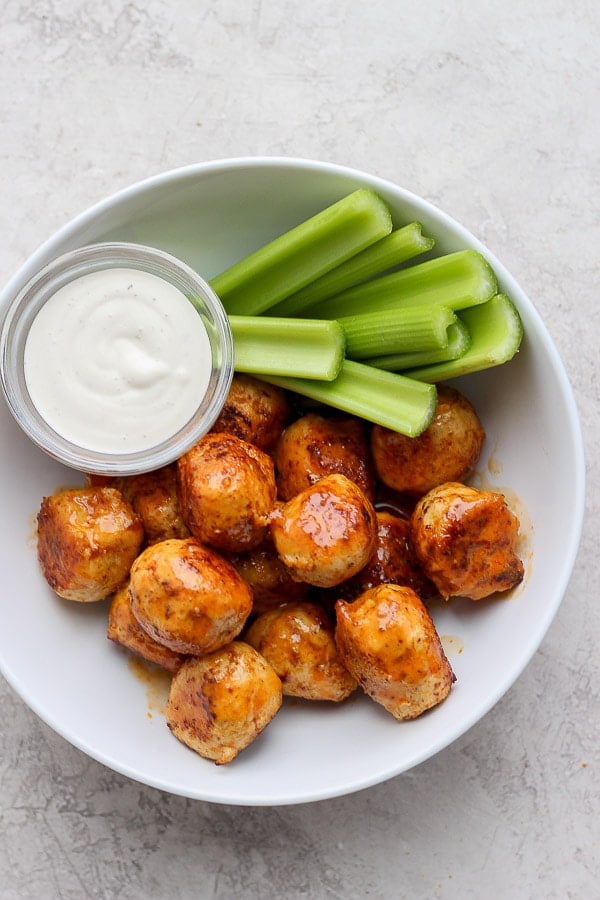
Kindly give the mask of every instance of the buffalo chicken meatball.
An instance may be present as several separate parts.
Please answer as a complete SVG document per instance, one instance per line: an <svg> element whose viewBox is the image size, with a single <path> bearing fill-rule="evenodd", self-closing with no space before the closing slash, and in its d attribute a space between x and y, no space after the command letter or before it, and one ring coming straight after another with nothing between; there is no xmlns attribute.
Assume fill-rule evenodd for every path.
<svg viewBox="0 0 600 900"><path fill-rule="evenodd" d="M419 597L411 588L393 584L386 584L369 589L352 603L339 600L336 604L337 621L335 635L342 662L372 699L380 704L398 720L414 719L446 698L452 687L454 676L431 617Z"/></svg>
<svg viewBox="0 0 600 900"><path fill-rule="evenodd" d="M128 581L114 595L109 608L107 636L113 642L131 653L172 672L177 670L185 659L184 655L175 652L151 638L140 625L134 615L132 608Z"/></svg>
<svg viewBox="0 0 600 900"><path fill-rule="evenodd" d="M279 438L289 414L289 407L285 392L280 388L261 381L249 375L236 373L233 378L227 399L211 431L232 434L256 446L266 452L270 452Z"/></svg>
<svg viewBox="0 0 600 900"><path fill-rule="evenodd" d="M270 524L275 547L281 559L294 578L317 587L332 587L353 576L367 563L373 552L376 540L376 519L374 507L358 486L344 475L334 474L323 478L273 511Z"/></svg>
<svg viewBox="0 0 600 900"><path fill-rule="evenodd" d="M66 599L82 602L98 601L109 597L127 579L130 568L140 549L144 538L143 523L116 489L105 487L89 487L62 491L43 498L37 518L37 547L39 564L46 580L55 593Z"/></svg>
<svg viewBox="0 0 600 900"><path fill-rule="evenodd" d="M435 488L422 497L415 507L411 520L410 540L422 567L443 597L460 596L478 600L500 591L506 591L521 582L524 573L523 564L515 552L515 548L519 529L519 520L508 507L502 493L479 490L457 482L450 482Z"/></svg>
<svg viewBox="0 0 600 900"><path fill-rule="evenodd" d="M131 569L130 588L133 613L142 627L153 639L179 653L199 656L225 645L240 633L252 608L252 593L249 587L238 574L234 567L219 554L193 538L169 540L154 544L144 550L135 561Z"/></svg>
<svg viewBox="0 0 600 900"><path fill-rule="evenodd" d="M374 426L371 433L371 449L377 474L383 483L394 490L420 496L443 482L463 480L471 472L479 458L485 435L482 425L471 403L455 389L440 385L438 389L438 401L432 422L422 434L416 437L408 437L378 425Z"/></svg>
<svg viewBox="0 0 600 900"><path fill-rule="evenodd" d="M287 501L325 476L336 473L343 474L358 485L371 500L374 487L374 476L365 422L353 417L328 417L314 413L308 413L289 425L277 445L274 456L277 472L278 497Z"/></svg>
<svg viewBox="0 0 600 900"><path fill-rule="evenodd" d="M357 687L357 682L341 663L335 642L333 625L324 609L315 603L304 602L286 606L266 612L255 621L245 635L245 640L254 647L271 665L281 680L284 695L311 700L340 702L348 697Z"/></svg>
<svg viewBox="0 0 600 900"><path fill-rule="evenodd" d="M226 646L199 659L188 659L174 676L171 684L166 710L167 723L175 737L203 757L220 764L229 763L259 735L279 711L282 701L282 689L280 680L266 660L249 645L240 641L234 641Z"/></svg>
<svg viewBox="0 0 600 900"><path fill-rule="evenodd" d="M178 461L178 473L183 516L191 533L201 541L223 551L242 552L258 545L264 538L276 497L276 489L273 463L269 456L253 445L235 436L222 433L208 433Z"/></svg>
<svg viewBox="0 0 600 900"><path fill-rule="evenodd" d="M89 475L90 485L104 484L118 489L143 521L146 543L150 544L166 539L187 537L189 533L182 516L178 497L176 464L172 464L150 472L129 476L109 476Z"/></svg>

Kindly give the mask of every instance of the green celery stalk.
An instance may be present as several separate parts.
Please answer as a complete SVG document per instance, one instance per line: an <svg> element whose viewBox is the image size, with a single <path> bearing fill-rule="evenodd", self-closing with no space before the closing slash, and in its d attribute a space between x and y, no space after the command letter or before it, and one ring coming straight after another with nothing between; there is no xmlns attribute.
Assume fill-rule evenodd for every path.
<svg viewBox="0 0 600 900"><path fill-rule="evenodd" d="M345 358L337 378L330 382L274 376L261 376L268 382L343 411L409 436L416 436L426 429L433 417L437 401L437 392L435 385L415 380L396 373L387 372Z"/></svg>
<svg viewBox="0 0 600 900"><path fill-rule="evenodd" d="M391 232L392 227L391 214L386 204L373 190L358 189L265 245L212 279L211 284L229 314L258 315Z"/></svg>
<svg viewBox="0 0 600 900"><path fill-rule="evenodd" d="M506 295L498 294L484 304L463 310L458 315L471 334L471 345L462 356L453 360L411 369L403 374L425 382L437 382L475 372L505 363L515 355L519 348L523 335L523 325L516 307Z"/></svg>
<svg viewBox="0 0 600 900"><path fill-rule="evenodd" d="M427 302L444 306L457 310L485 302L497 293L498 287L494 272L483 256L476 250L464 250L438 257L383 276L343 292L309 309L306 316L329 319L371 311L392 309L398 306L418 305Z"/></svg>
<svg viewBox="0 0 600 900"><path fill-rule="evenodd" d="M292 376L330 381L336 377L342 364L345 348L345 336L342 328L336 321L229 315L234 342L234 363L236 371L251 374Z"/></svg>
<svg viewBox="0 0 600 900"><path fill-rule="evenodd" d="M413 222L393 231L351 258L307 285L271 308L270 314L296 316L304 313L307 309L328 298L377 276L402 263L432 249L435 243L433 239L423 235L421 223Z"/></svg>
<svg viewBox="0 0 600 900"><path fill-rule="evenodd" d="M457 319L455 313L446 307L426 305L375 312L369 312L358 315L341 317L337 320L342 327L346 340L346 357L357 360L365 359L377 354L384 354L423 350L423 351L444 348L448 342L447 328Z"/></svg>
<svg viewBox="0 0 600 900"><path fill-rule="evenodd" d="M439 349L388 354L367 358L363 360L366 364L390 371L400 372L411 368L429 365L433 363L456 359L464 354L470 345L471 339L469 331L458 317L455 322L449 325L447 331L447 346Z"/></svg>

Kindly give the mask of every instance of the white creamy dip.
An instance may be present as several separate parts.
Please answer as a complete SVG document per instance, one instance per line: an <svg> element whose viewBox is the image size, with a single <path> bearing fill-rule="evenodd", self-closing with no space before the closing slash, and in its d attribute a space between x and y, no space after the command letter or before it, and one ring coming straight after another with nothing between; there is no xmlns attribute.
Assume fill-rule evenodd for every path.
<svg viewBox="0 0 600 900"><path fill-rule="evenodd" d="M25 380L32 400L41 416L60 435L81 447L110 454L136 452L152 448L180 430L195 413L208 387L212 367L209 337L198 311L177 287L153 274L131 268L109 268L84 275L57 290L46 302L33 321L24 350Z"/></svg>

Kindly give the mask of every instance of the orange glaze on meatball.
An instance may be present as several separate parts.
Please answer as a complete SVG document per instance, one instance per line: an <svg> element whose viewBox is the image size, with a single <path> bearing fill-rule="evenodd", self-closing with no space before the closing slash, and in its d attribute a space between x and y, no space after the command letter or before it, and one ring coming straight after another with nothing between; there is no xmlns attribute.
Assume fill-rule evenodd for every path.
<svg viewBox="0 0 600 900"><path fill-rule="evenodd" d="M282 701L281 682L267 661L249 645L240 641L234 641L221 649L197 659L188 659L173 677L166 708L167 725L176 738L203 757L212 760L219 765L229 763L259 735L279 711Z"/></svg>
<svg viewBox="0 0 600 900"><path fill-rule="evenodd" d="M508 507L502 493L481 491L457 482L451 482L439 486L426 494L416 505L410 522L410 541L426 574L434 583L443 597L460 596L478 600L500 591L506 591L521 582L524 572L523 564L516 554L515 547L519 529L519 520Z"/></svg>
<svg viewBox="0 0 600 900"><path fill-rule="evenodd" d="M368 442L366 423L354 417L343 416L337 417L308 413L289 425L278 442L275 452L278 494L281 499L288 500L313 484L320 478L334 473L343 474L358 485L371 500L374 487L374 474Z"/></svg>
<svg viewBox="0 0 600 900"><path fill-rule="evenodd" d="M409 493L419 496L443 482L464 480L473 469L480 455L485 436L483 427L471 403L455 389L440 384L438 388L438 400L433 420L426 430L417 437L407 437L378 425L374 426L371 433L371 449L377 474L383 483L396 491Z"/></svg>
<svg viewBox="0 0 600 900"><path fill-rule="evenodd" d="M317 604L307 601L274 609L262 615L251 625L244 638L268 661L282 681L284 695L311 700L340 702L348 697L357 687L357 682L341 663L335 642L333 625L324 609Z"/></svg>
<svg viewBox="0 0 600 900"><path fill-rule="evenodd" d="M107 598L126 580L130 568L140 549L144 536L144 529L140 519L118 491L108 487L89 487L62 491L43 498L37 518L38 558L42 573L51 588L60 596L66 599L82 602L98 601Z"/></svg>
<svg viewBox="0 0 600 900"><path fill-rule="evenodd" d="M218 433L208 433L178 461L178 475L183 516L191 533L201 541L226 552L242 552L258 545L266 534L270 514L276 500L276 488L273 462L268 455L253 445L233 435Z"/></svg>
<svg viewBox="0 0 600 900"><path fill-rule="evenodd" d="M252 609L252 592L230 563L214 550L203 545L194 538L168 540L154 544L145 549L135 561L131 569L130 590L133 613L144 630L155 640L176 652L197 656L225 645L240 633Z"/></svg>
<svg viewBox="0 0 600 900"><path fill-rule="evenodd" d="M353 576L366 564L374 549L376 538L376 520L374 508L358 486L343 475L330 475L321 479L313 485L273 511L271 518L271 531L277 552L294 578L318 587L332 587Z"/></svg>
<svg viewBox="0 0 600 900"><path fill-rule="evenodd" d="M341 600L336 603L337 623L335 637L342 661L367 694L399 720L413 719L442 701L450 692L454 676L431 617L421 600L411 588L392 584L372 587L350 604Z"/></svg>

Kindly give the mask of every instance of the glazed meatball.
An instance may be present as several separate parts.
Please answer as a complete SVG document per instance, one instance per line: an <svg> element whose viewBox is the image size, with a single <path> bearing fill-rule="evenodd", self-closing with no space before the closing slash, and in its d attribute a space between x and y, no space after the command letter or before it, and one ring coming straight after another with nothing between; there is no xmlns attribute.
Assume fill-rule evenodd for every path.
<svg viewBox="0 0 600 900"><path fill-rule="evenodd" d="M266 383L249 375L235 373L227 398L221 412L212 429L213 432L233 434L267 452L272 450L279 438L289 414L289 405L284 391L280 388Z"/></svg>
<svg viewBox="0 0 600 900"><path fill-rule="evenodd" d="M273 463L269 456L251 444L232 435L211 432L205 436L178 461L179 484L183 515L190 532L201 541L221 550L232 552L242 552L258 545L267 532L268 520L276 499L276 489Z"/></svg>
<svg viewBox="0 0 600 900"><path fill-rule="evenodd" d="M374 476L365 423L355 417L327 417L314 413L308 413L288 426L277 445L274 456L277 472L278 497L287 500L309 487L324 476L336 473L343 474L358 485L369 498L373 498Z"/></svg>
<svg viewBox="0 0 600 900"><path fill-rule="evenodd" d="M148 544L171 538L182 538L188 536L189 532L183 520L180 507L177 488L177 471L175 463L153 471L131 476L100 476L91 474L88 478L91 485L103 484L116 488L131 505L143 522L146 539Z"/></svg>
<svg viewBox="0 0 600 900"><path fill-rule="evenodd" d="M383 483L394 490L420 496L441 483L464 480L473 469L480 455L485 436L483 427L471 403L459 392L449 387L440 385L438 389L438 400L432 423L419 437L408 437L378 425L374 426L371 432L371 450L377 474Z"/></svg>
<svg viewBox="0 0 600 900"><path fill-rule="evenodd" d="M431 617L417 594L410 587L388 584L369 589L351 604L341 600L336 603L337 620L335 637L342 662L372 699L380 704L398 720L414 719L446 698L452 687L454 676Z"/></svg>
<svg viewBox="0 0 600 900"><path fill-rule="evenodd" d="M523 564L516 554L515 549L519 528L519 520L507 506L504 496L500 493L479 490L456 482L450 482L433 489L418 502L411 518L410 538L416 554L426 574L434 583L443 597L460 596L478 600L500 591L506 591L521 582L524 573Z"/></svg>
<svg viewBox="0 0 600 900"><path fill-rule="evenodd" d="M357 682L341 663L334 639L334 628L324 609L315 603L304 602L299 604L285 606L265 613L253 623L245 636L245 640L257 650L271 665L281 680L284 694L309 700L341 702L357 688Z"/></svg>
<svg viewBox="0 0 600 900"><path fill-rule="evenodd" d="M240 633L252 608L252 593L249 587L238 574L234 567L219 554L193 538L172 539L151 545L138 556L131 569L130 590L133 613L146 633L175 652L197 656L214 650L228 643Z"/></svg>
<svg viewBox="0 0 600 900"><path fill-rule="evenodd" d="M172 672L176 671L185 659L183 655L175 652L151 638L142 628L133 613L128 581L115 594L110 605L108 618L107 637L112 641L126 650L146 660Z"/></svg>
<svg viewBox="0 0 600 900"><path fill-rule="evenodd" d="M305 597L309 589L309 585L294 580L275 550L270 534L267 534L262 543L254 549L242 554L233 554L228 557L239 573L252 589L253 599L252 615L257 616L284 603L297 601Z"/></svg>
<svg viewBox="0 0 600 900"><path fill-rule="evenodd" d="M374 550L376 538L376 522L375 511L371 503L358 486L344 475L334 474L325 477L273 511L271 518L271 531L277 552L285 565L296 579L318 587L332 587L353 576L367 563Z"/></svg>
<svg viewBox="0 0 600 900"><path fill-rule="evenodd" d="M389 512L376 510L377 530L377 540L375 550L365 567L356 575L335 589L337 597L348 600L356 598L366 590L382 583L394 583L410 587L424 600L432 597L438 593L434 585L426 576L409 541L410 525L408 519L400 517Z"/></svg>
<svg viewBox="0 0 600 900"><path fill-rule="evenodd" d="M50 587L60 596L66 599L82 602L98 601L107 598L127 579L130 568L140 549L144 536L143 523L116 489L105 487L89 487L62 491L43 498L37 518L37 547L39 563L43 574Z"/></svg>
<svg viewBox="0 0 600 900"><path fill-rule="evenodd" d="M282 701L281 682L265 659L246 643L235 641L225 647L201 658L187 660L173 677L166 707L167 724L176 738L203 757L220 764L229 763L259 735L280 709Z"/></svg>

